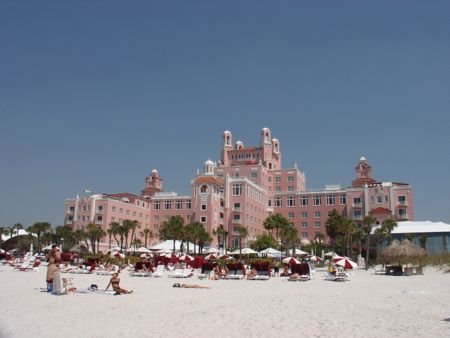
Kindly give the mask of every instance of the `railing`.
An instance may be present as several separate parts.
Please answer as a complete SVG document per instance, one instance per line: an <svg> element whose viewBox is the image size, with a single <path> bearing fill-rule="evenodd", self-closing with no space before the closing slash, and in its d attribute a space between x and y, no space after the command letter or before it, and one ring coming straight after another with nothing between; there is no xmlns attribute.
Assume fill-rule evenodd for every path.
<svg viewBox="0 0 450 338"><path fill-rule="evenodd" d="M233 219L232 222L234 224L241 224L241 219Z"/></svg>

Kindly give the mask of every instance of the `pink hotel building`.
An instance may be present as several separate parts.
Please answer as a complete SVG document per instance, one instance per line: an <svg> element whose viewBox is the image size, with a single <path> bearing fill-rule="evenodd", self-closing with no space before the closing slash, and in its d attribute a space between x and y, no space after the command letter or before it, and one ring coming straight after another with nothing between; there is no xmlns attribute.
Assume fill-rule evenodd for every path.
<svg viewBox="0 0 450 338"><path fill-rule="evenodd" d="M176 192L163 192L163 182L157 170L153 170L149 176L145 178L145 186L139 195L128 193L106 194L95 194L79 198L65 200L64 224L78 230L90 223L95 223L106 231L111 222L121 222L126 219L135 220L140 224L140 231L146 228L152 232L151 244L159 242L158 230L161 223L176 215L183 217L186 224L194 221L202 223L209 233L222 225L229 233L228 246L237 247L237 235L233 227L238 225L247 227L250 240L265 232L263 225L264 220L273 213L280 213L288 219L298 231L303 243L311 240L319 233L326 235L325 225L329 212L334 209L358 223L362 222L364 216L369 214L381 221L388 218L392 218L397 221L413 220L413 206L412 189L409 184L394 182L382 182L372 178L372 169L365 158L361 157L355 169L355 178L349 187L343 188L337 185L327 186L321 190L306 190L305 175L296 166L284 170L281 166L280 142L271 136L271 131L267 128L262 128L258 147L246 147L239 141L232 145L232 132L224 131L220 159L216 164L212 160L205 161L203 174L198 172L191 182L191 194L187 196L179 196ZM108 246L108 238L104 238L102 248ZM217 245L217 238L213 237L212 247Z"/></svg>

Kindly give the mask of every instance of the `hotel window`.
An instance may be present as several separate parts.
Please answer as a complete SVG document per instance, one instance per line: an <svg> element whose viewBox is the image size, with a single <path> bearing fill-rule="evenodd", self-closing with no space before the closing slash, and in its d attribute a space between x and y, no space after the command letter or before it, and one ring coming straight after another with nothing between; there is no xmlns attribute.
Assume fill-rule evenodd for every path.
<svg viewBox="0 0 450 338"><path fill-rule="evenodd" d="M292 186L288 186L288 192L293 192L294 191L294 187Z"/></svg>
<svg viewBox="0 0 450 338"><path fill-rule="evenodd" d="M313 205L316 206L321 206L321 196L317 195L316 194L313 198Z"/></svg>
<svg viewBox="0 0 450 338"><path fill-rule="evenodd" d="M296 215L292 212L290 212L289 211L288 216L289 219L293 219L295 216Z"/></svg>
<svg viewBox="0 0 450 338"><path fill-rule="evenodd" d="M84 214L81 218L81 219L84 223L85 220L85 218Z"/></svg>
<svg viewBox="0 0 450 338"><path fill-rule="evenodd" d="M257 172L256 171L252 171L251 174L251 178L256 179L257 177Z"/></svg>
<svg viewBox="0 0 450 338"><path fill-rule="evenodd" d="M328 196L327 194L326 200L326 204L329 205L335 205L335 195L333 195L329 194Z"/></svg>
<svg viewBox="0 0 450 338"><path fill-rule="evenodd" d="M276 186L275 189L276 192L281 192L281 187L280 186Z"/></svg>
<svg viewBox="0 0 450 338"><path fill-rule="evenodd" d="M239 223L240 223L240 214L234 214L233 217L233 221Z"/></svg>
<svg viewBox="0 0 450 338"><path fill-rule="evenodd" d="M98 224L102 224L103 219L102 216L98 215L100 216L97 216L97 220L96 223Z"/></svg>
<svg viewBox="0 0 450 338"><path fill-rule="evenodd" d="M242 193L242 184L233 184L232 187L232 195L235 196L240 196Z"/></svg>
<svg viewBox="0 0 450 338"><path fill-rule="evenodd" d="M321 222L319 221L315 221L314 224L315 229L316 228L320 228L321 226Z"/></svg>
<svg viewBox="0 0 450 338"><path fill-rule="evenodd" d="M116 211L116 207L113 206L112 208L112 212L115 212Z"/></svg>
<svg viewBox="0 0 450 338"><path fill-rule="evenodd" d="M303 239L307 239L308 237L308 233L306 232L302 232L301 236L302 236Z"/></svg>
<svg viewBox="0 0 450 338"><path fill-rule="evenodd" d="M202 223L206 223L207 218L205 217L207 216L201 216L200 219L201 224Z"/></svg>
<svg viewBox="0 0 450 338"><path fill-rule="evenodd" d="M126 210L126 215L130 215L130 210Z"/></svg>
<svg viewBox="0 0 450 338"><path fill-rule="evenodd" d="M342 205L346 205L347 201L346 200L346 195L340 195L340 204Z"/></svg>
<svg viewBox="0 0 450 338"><path fill-rule="evenodd" d="M171 208L171 202L170 200L166 200L165 202L164 200L164 206L165 210L170 210Z"/></svg>
<svg viewBox="0 0 450 338"><path fill-rule="evenodd" d="M353 198L353 206L361 206L361 199L360 197L357 197Z"/></svg>
<svg viewBox="0 0 450 338"><path fill-rule="evenodd" d="M282 201L281 197L276 197L275 200L275 207L281 207L282 205Z"/></svg>
<svg viewBox="0 0 450 338"><path fill-rule="evenodd" d="M301 228L307 228L308 226L308 222L301 222Z"/></svg>
<svg viewBox="0 0 450 338"><path fill-rule="evenodd" d="M86 211L86 205L83 205L82 210L85 211Z"/></svg>
<svg viewBox="0 0 450 338"><path fill-rule="evenodd" d="M407 209L403 208L399 208L398 213L399 211L399 218L407 218Z"/></svg>
<svg viewBox="0 0 450 338"><path fill-rule="evenodd" d="M301 212L301 218L307 218L308 217L308 213L306 211L302 211L304 212Z"/></svg>
<svg viewBox="0 0 450 338"><path fill-rule="evenodd" d="M362 218L362 211L360 210L354 210L353 213L353 218L356 220L361 220Z"/></svg>
<svg viewBox="0 0 450 338"><path fill-rule="evenodd" d="M178 209L182 209L182 200L176 200L175 205L175 209L180 210Z"/></svg>
<svg viewBox="0 0 450 338"><path fill-rule="evenodd" d="M115 222L115 217L111 217L111 222Z"/></svg>
<svg viewBox="0 0 450 338"><path fill-rule="evenodd" d="M404 205L406 204L406 196L401 195L403 196L398 196L398 203Z"/></svg>
<svg viewBox="0 0 450 338"><path fill-rule="evenodd" d="M153 205L153 209L155 210L159 210L160 208L160 201L155 201Z"/></svg>
<svg viewBox="0 0 450 338"><path fill-rule="evenodd" d="M201 210L207 210L207 205L206 204L202 204L201 206Z"/></svg>
<svg viewBox="0 0 450 338"><path fill-rule="evenodd" d="M300 205L303 207L308 206L308 196L301 196L300 201Z"/></svg>
<svg viewBox="0 0 450 338"><path fill-rule="evenodd" d="M191 218L191 215L187 215L186 218L188 220L192 219Z"/></svg>
<svg viewBox="0 0 450 338"><path fill-rule="evenodd" d="M275 176L275 181L276 183L280 183L281 181L281 176Z"/></svg>
<svg viewBox="0 0 450 338"><path fill-rule="evenodd" d="M294 176L288 176L287 178L287 182L294 182Z"/></svg>
<svg viewBox="0 0 450 338"><path fill-rule="evenodd" d="M186 202L186 209L191 209L191 200L186 200L185 204Z"/></svg>
<svg viewBox="0 0 450 338"><path fill-rule="evenodd" d="M290 207L294 207L295 205L295 197L292 196L288 196L287 199L287 206Z"/></svg>
<svg viewBox="0 0 450 338"><path fill-rule="evenodd" d="M240 207L241 207L240 203L234 203L233 209L236 211L240 211Z"/></svg>
<svg viewBox="0 0 450 338"><path fill-rule="evenodd" d="M321 216L321 212L319 211L315 211L314 214L314 218L320 218Z"/></svg>

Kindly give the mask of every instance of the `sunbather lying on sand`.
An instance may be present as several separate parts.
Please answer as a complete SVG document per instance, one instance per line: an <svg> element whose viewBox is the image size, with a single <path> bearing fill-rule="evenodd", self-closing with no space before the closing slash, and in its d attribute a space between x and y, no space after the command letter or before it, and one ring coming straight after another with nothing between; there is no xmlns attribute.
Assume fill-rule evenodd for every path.
<svg viewBox="0 0 450 338"><path fill-rule="evenodd" d="M206 289L210 289L210 287L198 285L199 284L182 284L176 283L172 285L174 286L172 287L183 288L189 288Z"/></svg>

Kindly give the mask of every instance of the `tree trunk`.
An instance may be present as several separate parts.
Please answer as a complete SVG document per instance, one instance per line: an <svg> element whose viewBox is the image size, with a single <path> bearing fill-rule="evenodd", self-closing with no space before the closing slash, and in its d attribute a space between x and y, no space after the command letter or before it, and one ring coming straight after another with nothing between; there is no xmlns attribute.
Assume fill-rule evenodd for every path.
<svg viewBox="0 0 450 338"><path fill-rule="evenodd" d="M367 271L369 267L368 264L369 260L370 244L370 234L368 234L366 240L366 249L365 266L365 270Z"/></svg>

